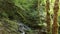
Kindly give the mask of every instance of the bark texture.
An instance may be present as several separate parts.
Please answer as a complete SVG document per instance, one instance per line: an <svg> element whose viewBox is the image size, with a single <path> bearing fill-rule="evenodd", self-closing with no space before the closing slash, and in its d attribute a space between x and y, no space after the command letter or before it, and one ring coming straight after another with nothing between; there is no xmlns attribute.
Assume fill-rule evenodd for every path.
<svg viewBox="0 0 60 34"><path fill-rule="evenodd" d="M50 34L50 24L51 26L50 21L51 21L50 18L50 13L49 12L50 8L50 4L49 0L46 0L46 13L47 11L46 17L47 29L47 34Z"/></svg>
<svg viewBox="0 0 60 34"><path fill-rule="evenodd" d="M52 30L52 34L58 34L58 24L57 19L58 15L59 5L58 6L59 0L55 0L54 7L54 14L53 19L54 17L53 21Z"/></svg>

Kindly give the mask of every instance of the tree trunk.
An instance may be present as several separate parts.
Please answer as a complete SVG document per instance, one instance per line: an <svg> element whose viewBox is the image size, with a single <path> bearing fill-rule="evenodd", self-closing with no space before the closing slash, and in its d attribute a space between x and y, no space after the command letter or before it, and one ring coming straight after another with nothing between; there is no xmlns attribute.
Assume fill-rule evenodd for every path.
<svg viewBox="0 0 60 34"><path fill-rule="evenodd" d="M57 19L58 15L59 5L58 6L59 0L55 0L54 7L54 14L53 19L54 17L53 21L52 30L52 34L58 34L58 26Z"/></svg>
<svg viewBox="0 0 60 34"><path fill-rule="evenodd" d="M50 8L50 4L49 0L46 0L46 10L47 14L46 17L47 29L47 34L51 34L50 29L51 24L50 23L51 19L50 21L50 13L49 12Z"/></svg>

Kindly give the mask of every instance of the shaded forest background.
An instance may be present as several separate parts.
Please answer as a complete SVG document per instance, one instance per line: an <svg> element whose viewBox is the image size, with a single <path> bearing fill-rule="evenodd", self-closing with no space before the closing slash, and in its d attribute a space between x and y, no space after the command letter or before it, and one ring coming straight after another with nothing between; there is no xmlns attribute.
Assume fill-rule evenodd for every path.
<svg viewBox="0 0 60 34"><path fill-rule="evenodd" d="M54 3L55 3L55 0L49 0L49 1L48 0L0 0L0 34L20 34L20 31L18 30L19 29L19 23L22 23L24 24L27 26L31 29L29 31L26 31L27 34L46 34L47 32L48 31L48 34L52 34L52 29L53 28L52 25L54 21L53 20L55 20L54 18L54 9L53 8L54 8ZM58 14L57 19L56 21L58 22L59 25L58 26L59 26L59 29L58 29L59 30L58 33L60 33L60 1L58 0L59 2L57 5L59 5L59 10L57 9L58 13L57 14ZM47 27L50 27L47 29ZM48 20L50 20L50 22ZM49 32L48 30L50 30ZM46 5L47 5L47 8ZM48 4L48 3L50 3ZM46 2L47 1L47 2ZM56 13L55 13L56 14ZM47 17L47 18L46 18ZM49 17L49 18L48 18ZM47 20L47 21L46 20ZM49 24L48 23L49 23ZM47 24L48 24L48 25ZM56 24L57 25L57 24Z"/></svg>

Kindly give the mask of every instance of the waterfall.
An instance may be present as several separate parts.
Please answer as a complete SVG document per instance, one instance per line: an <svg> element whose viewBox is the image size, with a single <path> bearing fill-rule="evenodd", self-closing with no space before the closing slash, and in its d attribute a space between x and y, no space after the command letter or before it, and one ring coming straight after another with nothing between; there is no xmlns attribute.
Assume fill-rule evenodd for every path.
<svg viewBox="0 0 60 34"><path fill-rule="evenodd" d="M28 32L30 29L28 26L22 23L18 23L19 26L18 29L21 33L21 34L25 34L27 30Z"/></svg>

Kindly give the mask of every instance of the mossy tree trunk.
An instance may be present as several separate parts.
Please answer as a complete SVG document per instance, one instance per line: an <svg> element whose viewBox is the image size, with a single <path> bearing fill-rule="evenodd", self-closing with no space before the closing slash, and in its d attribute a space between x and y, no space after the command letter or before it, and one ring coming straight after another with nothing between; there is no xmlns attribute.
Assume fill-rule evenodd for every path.
<svg viewBox="0 0 60 34"><path fill-rule="evenodd" d="M54 14L53 19L54 17L53 21L52 30L52 34L58 34L58 24L57 19L58 15L59 5L58 6L59 0L55 0L54 7Z"/></svg>
<svg viewBox="0 0 60 34"><path fill-rule="evenodd" d="M50 21L50 13L49 12L50 8L50 4L49 0L46 0L46 17L47 29L47 34L51 34L50 30L51 32L50 28L51 24L50 23L51 19Z"/></svg>

